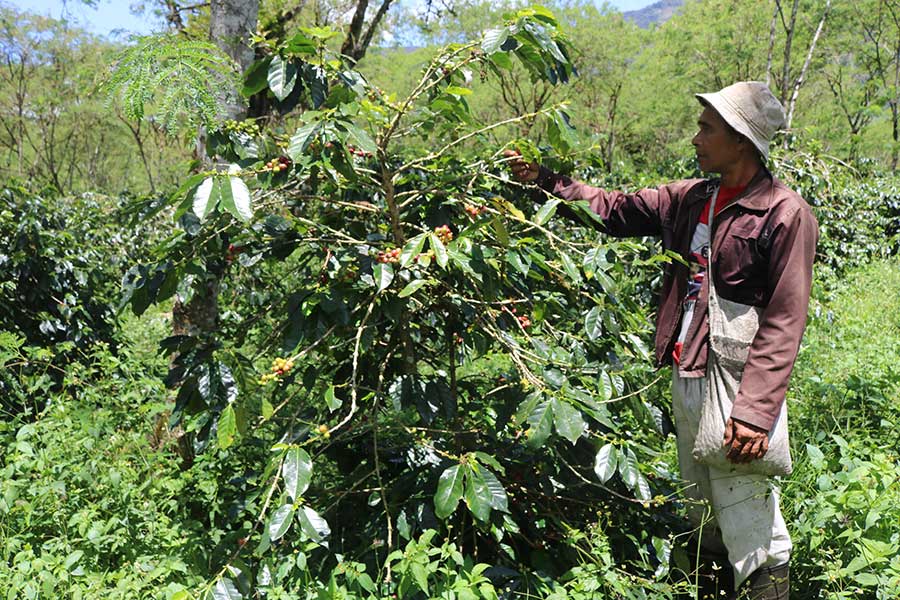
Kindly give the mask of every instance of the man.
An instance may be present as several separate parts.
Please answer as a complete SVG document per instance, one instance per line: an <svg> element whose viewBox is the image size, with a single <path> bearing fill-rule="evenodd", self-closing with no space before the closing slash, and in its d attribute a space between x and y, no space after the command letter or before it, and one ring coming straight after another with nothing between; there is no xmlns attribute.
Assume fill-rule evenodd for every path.
<svg viewBox="0 0 900 600"><path fill-rule="evenodd" d="M613 236L661 236L664 248L679 253L689 265L674 261L666 269L658 308L655 353L658 366L673 364L673 402L682 477L693 484L687 492L709 502L735 575L735 590L744 582L752 599L788 599L788 565L791 543L778 503L778 490L767 477L718 469L695 462L691 452L703 401L709 345L708 297L709 277L713 277L718 297L760 308L759 329L753 339L723 441L729 461L741 464L762 458L768 450L769 435L779 414L805 325L818 231L814 215L801 197L772 176L765 166L771 139L784 122L784 109L764 83L738 82L715 93L695 95L703 106L693 143L701 171L720 174L718 179L680 181L630 194L600 190L520 159L515 151L506 151L514 177L567 200L586 200L602 221L601 230ZM708 221L711 198L716 197L711 235ZM714 248L711 273L707 272L709 249Z"/></svg>

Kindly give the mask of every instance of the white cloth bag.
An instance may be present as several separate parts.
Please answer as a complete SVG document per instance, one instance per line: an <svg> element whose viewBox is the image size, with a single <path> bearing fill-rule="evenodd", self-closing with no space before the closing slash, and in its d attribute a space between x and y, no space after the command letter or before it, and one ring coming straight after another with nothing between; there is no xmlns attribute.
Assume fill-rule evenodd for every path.
<svg viewBox="0 0 900 600"><path fill-rule="evenodd" d="M751 345L758 331L761 308L734 302L718 297L714 286L712 237L714 210L718 193L718 188L711 199L709 216L710 248L707 272L709 329L710 340L707 367L707 388L697 435L693 449L693 457L700 463L723 470L764 475L789 475L792 471L788 432L787 403L783 403L780 413L769 433L769 449L763 457L746 463L734 464L727 459L727 449L723 446L725 423L731 415L734 400L737 396Z"/></svg>

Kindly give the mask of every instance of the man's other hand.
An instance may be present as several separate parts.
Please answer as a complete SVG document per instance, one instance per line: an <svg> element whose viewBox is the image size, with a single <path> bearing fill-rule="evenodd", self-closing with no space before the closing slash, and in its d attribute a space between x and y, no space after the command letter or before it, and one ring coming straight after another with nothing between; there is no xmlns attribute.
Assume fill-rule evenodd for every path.
<svg viewBox="0 0 900 600"><path fill-rule="evenodd" d="M734 463L746 463L763 457L768 449L769 443L768 432L763 429L753 425L729 418L726 423L723 445L727 450L727 459Z"/></svg>
<svg viewBox="0 0 900 600"><path fill-rule="evenodd" d="M522 159L518 151L509 149L504 151L504 156L508 159L510 171L515 178L522 182L533 182L538 178L539 172L539 165L536 163L529 163Z"/></svg>

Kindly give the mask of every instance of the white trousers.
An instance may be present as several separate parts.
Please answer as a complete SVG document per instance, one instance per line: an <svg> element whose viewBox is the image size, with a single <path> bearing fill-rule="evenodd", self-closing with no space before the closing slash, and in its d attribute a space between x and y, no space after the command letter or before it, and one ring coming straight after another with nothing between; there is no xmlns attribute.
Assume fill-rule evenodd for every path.
<svg viewBox="0 0 900 600"><path fill-rule="evenodd" d="M735 589L752 573L759 568L779 565L788 562L792 545L779 505L779 490L767 476L739 474L703 465L695 461L692 454L706 389L706 378L680 378L676 366L673 370L672 398L677 435L678 456L682 479L692 484L684 491L687 497L708 502L712 513L699 503L691 507L688 514L695 525L704 528L703 542L709 545L709 540L717 540L719 536L714 537L717 527L735 574Z"/></svg>

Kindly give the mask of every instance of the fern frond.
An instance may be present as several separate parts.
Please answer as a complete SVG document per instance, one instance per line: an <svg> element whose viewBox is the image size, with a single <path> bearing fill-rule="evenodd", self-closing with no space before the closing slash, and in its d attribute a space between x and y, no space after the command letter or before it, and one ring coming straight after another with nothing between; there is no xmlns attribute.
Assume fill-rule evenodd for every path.
<svg viewBox="0 0 900 600"><path fill-rule="evenodd" d="M236 64L212 43L158 35L137 38L134 44L118 55L102 85L111 100L121 102L127 118L140 121L151 106L155 117L171 135L175 135L187 128L194 129L200 125L211 126L223 115L224 90L236 89L239 78Z"/></svg>

